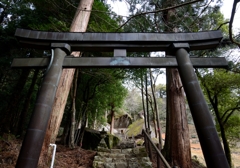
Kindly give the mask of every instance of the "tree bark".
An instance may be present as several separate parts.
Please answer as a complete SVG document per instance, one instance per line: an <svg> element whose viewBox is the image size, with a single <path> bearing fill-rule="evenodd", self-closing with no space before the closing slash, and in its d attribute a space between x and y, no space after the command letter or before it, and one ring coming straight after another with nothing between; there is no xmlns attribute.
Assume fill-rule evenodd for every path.
<svg viewBox="0 0 240 168"><path fill-rule="evenodd" d="M77 69L76 72L76 73L74 81L72 87L72 103L71 118L70 136L68 137L70 138L69 143L69 147L71 148L75 148L74 138L75 134L76 126L76 118L75 120L76 112L76 99L77 87L78 71Z"/></svg>
<svg viewBox="0 0 240 168"><path fill-rule="evenodd" d="M162 134L160 122L159 118L159 114L158 111L156 98L155 93L155 82L153 85L153 78L151 70L150 71L150 76L151 88L153 96L154 105L154 109L156 117L157 125L157 129L159 144L159 150L163 149L162 148L163 143L162 142Z"/></svg>
<svg viewBox="0 0 240 168"><path fill-rule="evenodd" d="M55 143L55 142L61 122L68 96L71 85L73 80L75 69L63 69L62 75L59 84L55 98L55 100L52 111L51 117L49 123L48 129L47 129L43 146L40 158L39 163L40 166L44 164L43 160L44 161L46 161L48 157L47 154L48 148L50 143ZM79 4L73 20L71 25L70 32L85 32L87 28L88 23L90 16L90 12L88 11L91 11L94 0L81 0ZM74 52L70 55L74 55L75 57L79 57L80 53L81 52Z"/></svg>
<svg viewBox="0 0 240 168"><path fill-rule="evenodd" d="M78 136L76 139L76 142L81 148L82 144L83 138L85 131L87 120L87 112L88 104L87 102L84 106L86 107L83 108L81 122L79 131Z"/></svg>
<svg viewBox="0 0 240 168"><path fill-rule="evenodd" d="M186 111L185 102L183 89L182 84L180 80L179 74L177 69L168 69L167 74L167 86L168 84L167 93L167 109L168 117L167 115L168 131L169 131L166 137L166 149L168 149L167 156L167 157L170 161L172 165L173 166L177 166L187 168L191 168L191 154L190 147L189 132Z"/></svg>
<svg viewBox="0 0 240 168"><path fill-rule="evenodd" d="M22 92L26 83L31 70L27 69L23 69L20 77L19 78L17 83L14 89L15 90L12 94L10 98L10 101L5 111L5 115L6 114L0 121L4 124L1 125L4 127L0 128L0 132L2 132L9 133L9 132L13 133L13 130L17 130L13 127L15 126L15 127L17 126L15 122L18 121L18 118L21 114L20 115L17 109L18 109L19 104Z"/></svg>
<svg viewBox="0 0 240 168"><path fill-rule="evenodd" d="M67 112L66 110L66 121L63 127L64 128L63 133L61 137L60 143L66 146L67 146L69 138L68 139L70 130L71 122L71 110L70 108ZM70 106L72 106L71 104Z"/></svg>
<svg viewBox="0 0 240 168"><path fill-rule="evenodd" d="M110 134L113 134L114 124L114 105L112 105L111 108L111 117L110 130Z"/></svg>
<svg viewBox="0 0 240 168"><path fill-rule="evenodd" d="M166 69L167 83L167 113L166 134L165 143L164 149L167 159L171 162L172 166L175 166L187 168L191 168L191 151L189 135L189 131L186 110L186 106L184 93L183 89L178 70L173 68L173 69ZM171 9L173 10L168 10L163 12L163 20L166 26L165 31L172 32L176 32L178 28L174 24L175 9ZM172 0L163 5L166 7L174 5L177 2L174 0Z"/></svg>
<svg viewBox="0 0 240 168"><path fill-rule="evenodd" d="M218 109L218 99L216 95L212 98L211 98L210 94L208 94L209 99L212 105L218 122L219 126L223 145L225 154L229 165L231 167L233 167L232 159L231 154L231 150L229 146L229 145L225 132L225 130L223 122L224 118L221 118L220 113ZM210 93L209 89L208 89L206 85L206 89L208 93Z"/></svg>
<svg viewBox="0 0 240 168"><path fill-rule="evenodd" d="M231 149L230 149L228 141L225 133L225 129L223 123L222 125L222 121L219 117L221 116L219 116L219 112L216 112L215 110L215 114L216 114L220 129L221 135L222 140L225 153L228 163L230 167L234 167L232 161L231 153Z"/></svg>
<svg viewBox="0 0 240 168"><path fill-rule="evenodd" d="M32 98L32 95L34 91L34 87L36 84L38 79L39 71L40 70L35 70L34 72L34 76L33 76L31 84L26 97L23 107L20 117L18 125L18 135L20 135L20 137L23 137L24 131L23 133L24 127L27 123L27 116L29 112L30 102Z"/></svg>
<svg viewBox="0 0 240 168"><path fill-rule="evenodd" d="M143 108L144 122L145 130L147 127L147 121L146 114L145 105L144 97L144 93L143 89L144 91L143 78L143 73L141 76L141 95Z"/></svg>

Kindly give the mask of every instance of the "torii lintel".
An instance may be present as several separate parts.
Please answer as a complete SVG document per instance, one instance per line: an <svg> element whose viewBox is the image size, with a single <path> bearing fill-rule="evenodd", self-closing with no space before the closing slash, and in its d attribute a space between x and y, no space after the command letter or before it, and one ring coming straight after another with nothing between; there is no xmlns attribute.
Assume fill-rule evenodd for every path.
<svg viewBox="0 0 240 168"><path fill-rule="evenodd" d="M223 37L221 31L210 31L191 33L100 33L66 32L50 32L40 31L21 29L16 29L15 35L23 47L42 49L46 50L51 48L51 43L66 43L70 45L72 51L96 51L113 52L114 49L125 49L129 52L139 52L162 51L167 51L173 43L188 43L191 50L199 50L216 48Z"/></svg>

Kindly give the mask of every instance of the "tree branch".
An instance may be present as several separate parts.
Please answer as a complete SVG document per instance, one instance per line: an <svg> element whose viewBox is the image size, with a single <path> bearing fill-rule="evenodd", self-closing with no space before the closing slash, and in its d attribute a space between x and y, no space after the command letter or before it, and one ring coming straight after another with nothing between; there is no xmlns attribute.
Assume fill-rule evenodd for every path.
<svg viewBox="0 0 240 168"><path fill-rule="evenodd" d="M234 0L233 4L232 11L230 19L229 28L229 37L231 42L235 44L240 48L240 43L238 42L233 38L232 27L233 22L236 10L237 3L240 2L240 0Z"/></svg>
<svg viewBox="0 0 240 168"><path fill-rule="evenodd" d="M120 26L116 31L117 31L127 24L130 20L134 18L139 16L148 14L161 12L174 9L177 8L187 5L201 1L203 0L194 0L189 2L188 2L177 5L170 7L168 7L166 8L153 11L145 12L134 15L129 17L127 21Z"/></svg>
<svg viewBox="0 0 240 168"><path fill-rule="evenodd" d="M228 20L227 22L225 22L219 25L220 26L216 29L218 30L224 25L230 23Z"/></svg>
<svg viewBox="0 0 240 168"><path fill-rule="evenodd" d="M229 118L235 112L235 110L239 110L240 109L240 107L238 107L238 105L234 108L228 110L224 113L224 115L221 117L221 120L223 120L223 117L226 116L225 120L222 122L224 126L227 121ZM229 114L227 114L230 110L231 112ZM227 115L227 116L226 115Z"/></svg>

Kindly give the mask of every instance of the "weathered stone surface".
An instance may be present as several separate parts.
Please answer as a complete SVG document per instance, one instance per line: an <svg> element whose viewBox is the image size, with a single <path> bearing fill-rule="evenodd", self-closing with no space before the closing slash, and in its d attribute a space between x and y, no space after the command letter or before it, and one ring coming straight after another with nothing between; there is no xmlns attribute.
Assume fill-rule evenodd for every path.
<svg viewBox="0 0 240 168"><path fill-rule="evenodd" d="M144 162L142 161L139 166L139 167L146 168L152 168L152 162Z"/></svg>
<svg viewBox="0 0 240 168"><path fill-rule="evenodd" d="M138 161L138 159L136 158L130 158L128 159L129 163L137 163Z"/></svg>
<svg viewBox="0 0 240 168"><path fill-rule="evenodd" d="M99 143L98 147L107 148L107 145L104 139L101 139L100 143Z"/></svg>
<svg viewBox="0 0 240 168"><path fill-rule="evenodd" d="M120 163L116 163L115 168L128 168L128 166L126 162L118 162Z"/></svg>
<svg viewBox="0 0 240 168"><path fill-rule="evenodd" d="M126 158L119 158L121 159L117 158L112 158L112 161L117 163L118 162L127 162L128 159Z"/></svg>
<svg viewBox="0 0 240 168"><path fill-rule="evenodd" d="M138 163L134 162L132 162L128 164L128 167L131 168L141 168Z"/></svg>
<svg viewBox="0 0 240 168"><path fill-rule="evenodd" d="M99 161L95 161L95 159L93 163L93 168L104 168L104 163Z"/></svg>
<svg viewBox="0 0 240 168"><path fill-rule="evenodd" d="M105 158L104 162L105 161L107 163L113 162L113 158Z"/></svg>
<svg viewBox="0 0 240 168"><path fill-rule="evenodd" d="M123 149L122 152L124 154L132 154L133 152L132 148L128 148L130 149Z"/></svg>
<svg viewBox="0 0 240 168"><path fill-rule="evenodd" d="M94 161L103 161L103 157L97 156L95 156L94 159Z"/></svg>
<svg viewBox="0 0 240 168"><path fill-rule="evenodd" d="M124 141L120 142L117 146L117 148L123 149L134 148L137 146L135 142L136 141Z"/></svg>
<svg viewBox="0 0 240 168"><path fill-rule="evenodd" d="M139 147L139 146L135 148L119 149L110 149L112 150L102 147L97 147L100 149L94 159L94 161L93 168L152 168L152 162L151 164L149 157L147 156L146 149L143 147Z"/></svg>
<svg viewBox="0 0 240 168"><path fill-rule="evenodd" d="M104 139L109 149L111 149L116 146L117 146L117 143L118 145L120 141L119 137L115 136L111 134L107 134L107 137Z"/></svg>
<svg viewBox="0 0 240 168"><path fill-rule="evenodd" d="M111 149L111 153L121 153L123 151L120 149Z"/></svg>
<svg viewBox="0 0 240 168"><path fill-rule="evenodd" d="M140 147L142 148L139 148L139 151L138 156L143 157L148 157L146 150L144 147Z"/></svg>
<svg viewBox="0 0 240 168"><path fill-rule="evenodd" d="M135 147L137 148L133 148L132 151L134 154L139 154L139 147Z"/></svg>
<svg viewBox="0 0 240 168"><path fill-rule="evenodd" d="M98 147L98 151L103 152L110 152L110 149L101 147Z"/></svg>
<svg viewBox="0 0 240 168"><path fill-rule="evenodd" d="M105 168L115 168L115 163L106 163L104 164Z"/></svg>
<svg viewBox="0 0 240 168"><path fill-rule="evenodd" d="M107 144L107 148L111 149L113 146L117 146L120 140L118 137L111 134L107 134L106 132L106 135L103 142L102 140L103 140L101 136L101 131L97 131L86 127L83 139L83 144L82 148L86 149L90 149L95 150L99 147L99 145L103 147L106 147ZM103 145L105 146L102 146Z"/></svg>
<svg viewBox="0 0 240 168"><path fill-rule="evenodd" d="M123 128L127 128L131 123L132 125L132 119L130 115L128 114L124 114L120 116L116 116L115 118L114 125L115 130L117 127L117 129L121 128L119 129Z"/></svg>
<svg viewBox="0 0 240 168"><path fill-rule="evenodd" d="M149 157L142 157L141 156L142 162L150 162L150 161Z"/></svg>

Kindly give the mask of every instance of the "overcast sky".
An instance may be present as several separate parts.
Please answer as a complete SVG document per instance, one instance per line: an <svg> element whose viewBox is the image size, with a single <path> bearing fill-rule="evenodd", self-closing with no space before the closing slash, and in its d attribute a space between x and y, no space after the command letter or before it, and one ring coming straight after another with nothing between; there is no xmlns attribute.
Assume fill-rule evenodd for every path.
<svg viewBox="0 0 240 168"><path fill-rule="evenodd" d="M112 4L113 10L114 11L119 15L126 16L128 12L128 8L124 0L122 2L116 1L114 3L110 0L107 0L109 4ZM221 7L221 11L224 15L225 19L230 19L232 9L233 1L234 0L223 0L223 6ZM236 13L234 19L233 28L234 30L239 32L240 30L240 3L239 3L236 9ZM156 83L164 83L166 82L165 75L160 75L158 78L158 82Z"/></svg>
<svg viewBox="0 0 240 168"><path fill-rule="evenodd" d="M232 10L233 0L223 0L223 5L221 9L221 12L225 15L223 16L227 19L230 19L231 14ZM240 4L238 3L236 10L236 11L233 24L233 28L236 29L240 29L240 23L239 25L240 19Z"/></svg>
<svg viewBox="0 0 240 168"><path fill-rule="evenodd" d="M112 4L113 10L118 14L124 16L126 16L128 12L128 8L126 4L126 2L124 2L124 0L122 2L116 1L114 3L110 0L108 0L106 1L110 4ZM230 19L231 13L233 2L233 0L223 0L223 7L222 5L221 12L225 15L223 16L227 19ZM236 27L240 27L240 5L238 5L237 8L237 13L235 14L233 27L236 28Z"/></svg>

